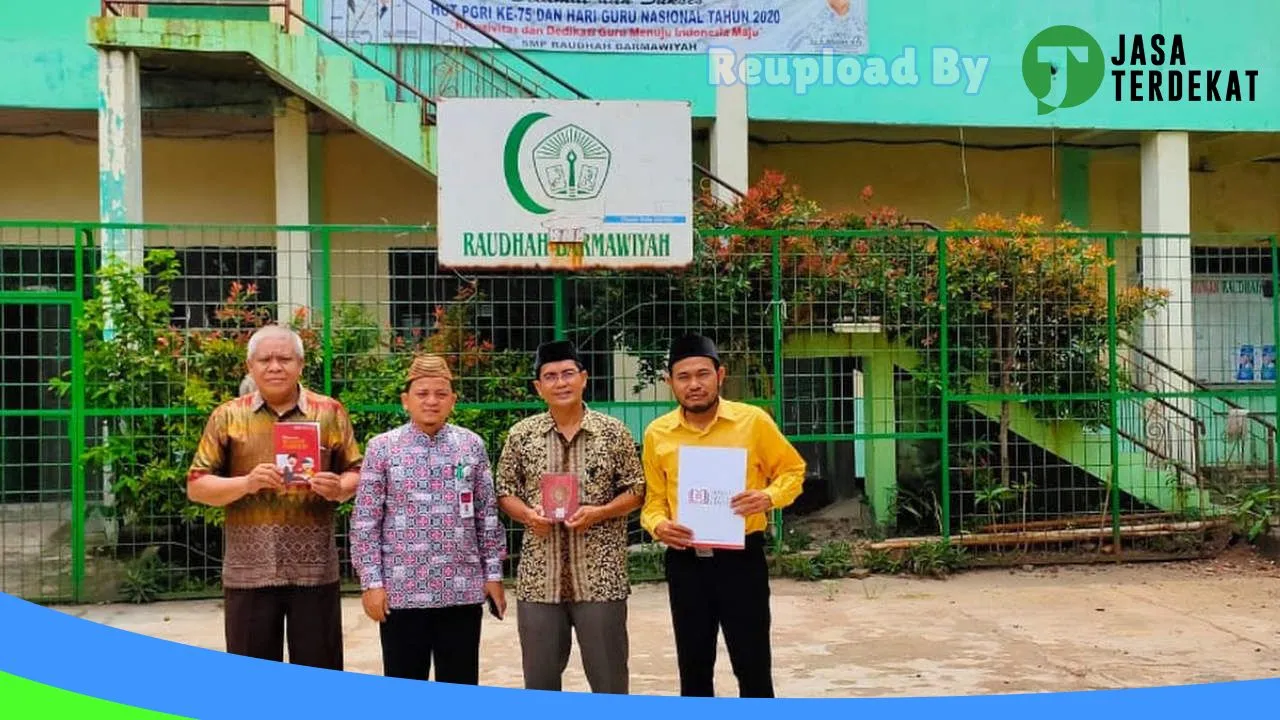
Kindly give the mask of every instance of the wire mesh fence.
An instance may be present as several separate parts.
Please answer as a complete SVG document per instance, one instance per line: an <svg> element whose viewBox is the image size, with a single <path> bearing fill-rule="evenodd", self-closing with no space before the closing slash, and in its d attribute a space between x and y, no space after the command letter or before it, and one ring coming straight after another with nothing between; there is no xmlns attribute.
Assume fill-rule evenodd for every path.
<svg viewBox="0 0 1280 720"><path fill-rule="evenodd" d="M397 392L412 353L427 350L447 356L459 377L456 422L483 436L495 461L510 426L545 406L532 390L532 353L541 341L564 337L577 343L588 370L588 405L625 421L639 444L648 423L675 406L661 373L670 340L692 330L716 339L728 371L724 395L765 407L809 462L803 495L772 526L775 553L789 557L829 540L865 537L864 562L883 568L945 564L958 547L976 561L1029 562L1040 556L1097 559L1198 554L1263 521L1276 492L1276 243L1272 237L1137 237L992 230L947 233L901 230L703 230L691 266L676 272L460 272L439 266L430 227L253 227L0 225L0 389L4 430L0 438L0 590L29 598L91 600L216 593L221 569L221 511L188 502L184 482L196 441L212 408L241 393L247 338L264 323L285 322L300 330L306 352L304 383L345 403L360 443L406 421ZM631 519L632 578L661 577L661 551ZM344 579L352 581L344 507L337 537ZM518 561L521 530L509 525L510 574Z"/></svg>
<svg viewBox="0 0 1280 720"><path fill-rule="evenodd" d="M80 258L74 249L83 239L70 227L24 227L7 230L0 254L0 592L36 599L72 597L79 589L84 575L75 558L83 556L83 496L74 470L84 436L76 431L79 406L73 399L51 391L48 381L70 372L77 356L76 337L70 330L78 316L81 285Z"/></svg>

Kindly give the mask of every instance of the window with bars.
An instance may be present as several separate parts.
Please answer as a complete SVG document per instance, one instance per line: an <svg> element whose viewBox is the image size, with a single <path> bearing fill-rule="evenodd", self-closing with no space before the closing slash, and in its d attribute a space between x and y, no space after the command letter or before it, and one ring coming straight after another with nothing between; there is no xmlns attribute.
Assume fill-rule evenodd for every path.
<svg viewBox="0 0 1280 720"><path fill-rule="evenodd" d="M1271 249L1267 247L1225 247L1197 246L1192 248L1192 274L1271 276L1272 262Z"/></svg>
<svg viewBox="0 0 1280 720"><path fill-rule="evenodd" d="M491 342L496 350L508 349L532 352L539 343L552 338L554 331L552 279L548 277L531 277L504 275L463 276L439 267L436 250L419 248L394 248L389 251L390 319L393 330L407 337L415 330L428 333L434 325L433 315L437 307L448 307L457 301L459 293L474 279L480 297L471 316L473 330L481 340Z"/></svg>
<svg viewBox="0 0 1280 720"><path fill-rule="evenodd" d="M554 280L551 275L481 274L460 274L439 266L437 250L424 248L392 248L389 252L389 320L394 331L408 339L415 330L427 335L434 326L434 312L437 307L449 307L457 301L460 291L473 283L480 298L471 316L471 329L481 341L489 341L496 351L510 350L527 354L531 362L538 344L555 338ZM579 351L590 378L585 394L589 402L606 402L612 398L614 352L606 345L579 346ZM586 298L574 298L570 292L565 304L586 302Z"/></svg>
<svg viewBox="0 0 1280 720"><path fill-rule="evenodd" d="M392 248L388 254L390 293L389 320L393 331L407 338L417 331L425 335L433 325L432 316L435 307L448 301L452 294L449 285L440 274L435 251L423 249Z"/></svg>
<svg viewBox="0 0 1280 720"><path fill-rule="evenodd" d="M233 248L211 247L168 248L175 252L179 263L180 275L171 288L172 322L176 328L205 329L219 326L214 312L227 300L233 283L252 284L256 287L255 307L265 307L274 318L277 298L276 249L268 246Z"/></svg>
<svg viewBox="0 0 1280 720"><path fill-rule="evenodd" d="M71 291L75 288L74 249L70 247L30 247L10 246L0 248L0 290L15 291L27 289L42 289L62 291Z"/></svg>

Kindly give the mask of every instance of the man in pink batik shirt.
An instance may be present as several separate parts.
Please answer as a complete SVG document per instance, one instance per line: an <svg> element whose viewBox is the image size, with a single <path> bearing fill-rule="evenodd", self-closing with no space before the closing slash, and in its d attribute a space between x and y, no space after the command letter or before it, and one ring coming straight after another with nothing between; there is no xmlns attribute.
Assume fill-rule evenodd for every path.
<svg viewBox="0 0 1280 720"><path fill-rule="evenodd" d="M363 589L362 605L366 614L379 624L385 676L427 681L434 660L436 682L478 685L481 622L485 600L500 619L506 610L501 567L506 554L505 531L499 519L493 479L484 441L475 433L447 422L456 400L448 363L438 356L426 355L414 359L400 400L412 421L369 440L352 518L352 560Z"/></svg>

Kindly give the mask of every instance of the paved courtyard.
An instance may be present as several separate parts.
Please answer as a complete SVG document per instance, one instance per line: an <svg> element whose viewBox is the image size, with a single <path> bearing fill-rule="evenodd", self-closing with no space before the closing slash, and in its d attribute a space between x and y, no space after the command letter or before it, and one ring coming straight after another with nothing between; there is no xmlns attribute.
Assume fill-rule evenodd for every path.
<svg viewBox="0 0 1280 720"><path fill-rule="evenodd" d="M822 583L774 580L775 677L778 695L793 697L851 697L1060 691L1208 682L1280 676L1280 567L1247 553L1234 552L1215 560L1164 564L970 571L944 581L882 576ZM221 603L213 600L153 604L64 607L64 612L129 630L221 651ZM630 607L633 694L677 694L674 651L664 585L637 585ZM513 605L504 623L486 617L483 635L482 684L519 688L520 666ZM344 602L348 671L381 673L376 628L361 612L358 597ZM737 695L723 642L717 670L718 695ZM566 690L587 690L576 649L566 676Z"/></svg>

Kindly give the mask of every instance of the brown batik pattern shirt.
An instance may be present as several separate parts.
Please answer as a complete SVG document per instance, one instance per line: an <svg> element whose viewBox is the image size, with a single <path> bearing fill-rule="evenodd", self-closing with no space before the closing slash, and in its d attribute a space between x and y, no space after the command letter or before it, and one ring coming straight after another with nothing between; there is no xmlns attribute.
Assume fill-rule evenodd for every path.
<svg viewBox="0 0 1280 720"><path fill-rule="evenodd" d="M587 408L578 433L569 442L558 432L549 411L524 419L511 428L497 465L496 482L498 497L514 496L534 508L541 508L541 478L544 473L575 473L580 481L579 505L604 506L625 492L644 497L645 479L633 436L621 420ZM584 530L573 531L561 524L553 524L549 537L540 537L529 531L524 532L517 571L516 597L521 602L563 603L568 602L605 602L627 599L631 590L628 570L627 517L617 517L596 524Z"/></svg>
<svg viewBox="0 0 1280 720"><path fill-rule="evenodd" d="M280 491L265 490L245 496L226 507L222 584L227 589L245 589L287 585L314 586L339 582L339 565L334 530L335 504L306 487L289 487ZM208 474L226 477L244 476L259 464L275 462L274 426L277 422L315 421L320 423L321 453L319 470L340 474L359 469L362 458L348 414L337 400L301 388L297 405L279 416L256 393L231 400L216 408L207 423L188 474L188 482Z"/></svg>

